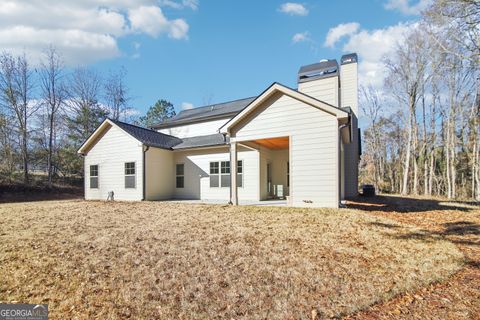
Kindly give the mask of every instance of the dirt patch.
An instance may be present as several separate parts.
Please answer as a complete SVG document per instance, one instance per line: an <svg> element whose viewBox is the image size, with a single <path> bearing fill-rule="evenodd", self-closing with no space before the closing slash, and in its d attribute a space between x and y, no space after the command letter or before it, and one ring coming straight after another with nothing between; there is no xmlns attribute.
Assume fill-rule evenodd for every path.
<svg viewBox="0 0 480 320"><path fill-rule="evenodd" d="M464 263L463 256L451 242L440 240L433 241L405 236L421 230L381 217L374 217L351 210L301 209L262 207L241 207L145 202L141 203L115 202L58 201L0 205L0 275L0 301L13 302L48 303L52 319L77 318L223 318L273 319L298 318L311 319L313 311L319 318L343 316L398 295L446 278L458 271Z"/></svg>

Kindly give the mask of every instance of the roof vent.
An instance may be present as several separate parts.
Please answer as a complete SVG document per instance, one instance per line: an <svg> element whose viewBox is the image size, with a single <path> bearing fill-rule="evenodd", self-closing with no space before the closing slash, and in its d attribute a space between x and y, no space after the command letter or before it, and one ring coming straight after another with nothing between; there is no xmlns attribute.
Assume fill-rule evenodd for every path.
<svg viewBox="0 0 480 320"><path fill-rule="evenodd" d="M301 67L298 73L298 83L310 81L314 80L333 76L338 74L338 62L334 59L332 60L322 60L318 63L313 64L304 66Z"/></svg>

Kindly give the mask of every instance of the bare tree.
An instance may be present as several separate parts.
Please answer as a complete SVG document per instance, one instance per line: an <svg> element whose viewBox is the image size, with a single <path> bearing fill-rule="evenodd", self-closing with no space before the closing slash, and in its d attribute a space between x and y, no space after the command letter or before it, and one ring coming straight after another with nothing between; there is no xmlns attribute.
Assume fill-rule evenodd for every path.
<svg viewBox="0 0 480 320"><path fill-rule="evenodd" d="M362 101L361 106L363 114L370 120L370 132L365 135L366 143L369 144L372 150L372 157L374 168L374 182L376 187L379 187L380 177L384 176L383 167L383 161L381 161L382 152L381 151L381 133L378 126L378 120L382 113L382 105L380 101L380 96L377 90L376 90L371 86L366 87L360 86L360 96Z"/></svg>
<svg viewBox="0 0 480 320"><path fill-rule="evenodd" d="M425 19L428 23L426 29L441 49L447 53L455 55L459 59L464 60L468 60L475 65L480 65L480 27L480 2L477 0L438 0L432 2L432 5L423 13Z"/></svg>
<svg viewBox="0 0 480 320"><path fill-rule="evenodd" d="M130 99L127 86L125 84L125 80L126 72L123 68L117 72L111 72L107 78L104 87L105 103L109 109L111 116L114 120L120 120L123 115L123 120L126 120L128 111L129 111L128 103Z"/></svg>
<svg viewBox="0 0 480 320"><path fill-rule="evenodd" d="M7 53L3 53L0 57L0 91L2 104L12 113L18 133L19 143L23 165L23 169L24 183L27 184L29 180L28 169L29 160L28 145L28 124L30 117L35 110L33 107L29 107L29 103L32 89L31 72L25 55L15 57Z"/></svg>
<svg viewBox="0 0 480 320"><path fill-rule="evenodd" d="M53 169L53 155L55 144L55 126L58 114L64 103L66 96L66 91L63 83L64 69L62 61L60 56L54 47L49 47L45 52L44 59L41 64L40 81L42 92L42 99L45 107L48 120L48 153L47 160L48 182L49 187L52 187Z"/></svg>
<svg viewBox="0 0 480 320"><path fill-rule="evenodd" d="M100 93L102 86L102 82L99 74L95 71L84 67L81 67L74 70L69 79L68 86L68 93L69 97L67 105L69 110L67 118L69 130L69 136L76 142L82 142L87 139L90 134L94 131L101 121L107 116L107 111L99 104Z"/></svg>
<svg viewBox="0 0 480 320"><path fill-rule="evenodd" d="M385 59L385 64L388 70L386 85L392 92L399 102L403 104L407 107L408 113L407 143L406 147L403 173L402 194L407 194L410 170L410 165L413 155L414 168L413 191L417 194L417 160L418 134L417 111L417 104L420 97L422 88L426 80L426 70L428 66L428 60L426 57L423 36L419 30L416 30L408 35L402 45L398 45L392 57Z"/></svg>

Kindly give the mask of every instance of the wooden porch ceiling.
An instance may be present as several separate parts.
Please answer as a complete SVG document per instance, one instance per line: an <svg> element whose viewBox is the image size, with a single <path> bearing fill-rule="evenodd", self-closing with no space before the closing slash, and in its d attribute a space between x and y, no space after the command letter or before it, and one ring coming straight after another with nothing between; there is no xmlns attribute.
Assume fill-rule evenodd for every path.
<svg viewBox="0 0 480 320"><path fill-rule="evenodd" d="M266 148L276 150L287 149L289 146L289 137L279 137L279 138L259 139L251 141Z"/></svg>

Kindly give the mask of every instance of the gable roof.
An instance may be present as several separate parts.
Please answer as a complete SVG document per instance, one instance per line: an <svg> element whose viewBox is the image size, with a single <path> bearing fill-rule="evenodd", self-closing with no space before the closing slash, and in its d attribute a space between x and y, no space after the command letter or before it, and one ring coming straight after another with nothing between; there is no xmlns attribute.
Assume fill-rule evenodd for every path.
<svg viewBox="0 0 480 320"><path fill-rule="evenodd" d="M157 129L198 122L210 120L217 118L225 118L230 117L238 113L253 101L257 97L246 98L217 104L209 105L188 110L184 110L175 116L160 123L151 127Z"/></svg>
<svg viewBox="0 0 480 320"><path fill-rule="evenodd" d="M147 146L158 147L158 148L169 149L183 141L179 138L165 134L149 129L118 121L114 120L110 120L126 132Z"/></svg>
<svg viewBox="0 0 480 320"><path fill-rule="evenodd" d="M146 146L147 146L170 150L178 150L204 147L219 146L228 144L228 140L225 139L224 135L220 133L209 135L185 138L181 139L177 137L165 134L159 132L123 122L111 119L105 119L102 123L90 136L82 145L77 152L80 154L86 154L107 129L114 125L118 127L131 136Z"/></svg>
<svg viewBox="0 0 480 320"><path fill-rule="evenodd" d="M231 128L260 105L267 99L277 92L279 92L292 98L324 111L340 119L348 119L349 112L343 109L334 106L298 91L276 82L275 82L269 87L240 112L236 115L220 128L220 133L229 133L230 128Z"/></svg>
<svg viewBox="0 0 480 320"><path fill-rule="evenodd" d="M148 129L123 122L106 118L100 125L87 139L81 146L77 152L81 154L87 153L106 130L115 125L128 134L143 144L147 146L155 147L165 149L170 149L174 146L182 142L182 140L176 137L157 132L153 130Z"/></svg>

